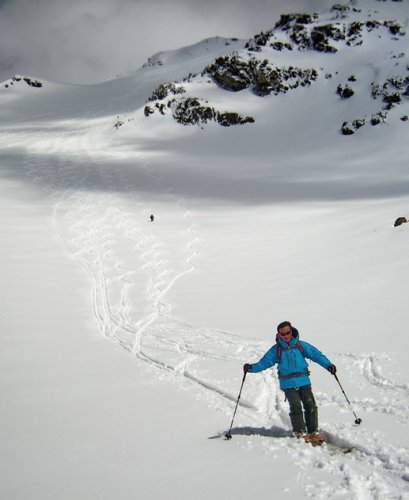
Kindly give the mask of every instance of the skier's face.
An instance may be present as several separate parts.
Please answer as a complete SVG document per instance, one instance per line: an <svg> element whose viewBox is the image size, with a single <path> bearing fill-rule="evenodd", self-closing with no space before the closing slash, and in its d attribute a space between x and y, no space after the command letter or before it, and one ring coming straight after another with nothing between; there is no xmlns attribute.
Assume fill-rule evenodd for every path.
<svg viewBox="0 0 409 500"><path fill-rule="evenodd" d="M291 335L292 333L291 328L290 326L286 326L278 330L278 332L282 340L283 340L286 342L290 342L291 340Z"/></svg>

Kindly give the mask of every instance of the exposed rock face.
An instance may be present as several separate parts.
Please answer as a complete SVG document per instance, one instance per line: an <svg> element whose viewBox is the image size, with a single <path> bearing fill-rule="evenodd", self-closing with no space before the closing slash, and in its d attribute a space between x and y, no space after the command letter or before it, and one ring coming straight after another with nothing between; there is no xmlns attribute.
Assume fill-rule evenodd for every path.
<svg viewBox="0 0 409 500"><path fill-rule="evenodd" d="M205 72L224 89L235 92L250 88L256 95L263 96L268 95L272 93L276 95L280 93L284 93L299 86L308 86L318 78L318 72L314 69L305 69L296 68L291 66L286 68L278 68L271 65L268 60L261 60L254 58L246 60L235 54L217 58L214 63L206 67Z"/></svg>
<svg viewBox="0 0 409 500"><path fill-rule="evenodd" d="M318 25L320 24L314 24L318 18L317 14L312 15L304 14L286 14L281 16L280 20L275 24L275 30L281 30L286 33L290 40L301 50L315 50L321 52L333 53L338 50L334 43L345 41L347 46L354 46L362 44L362 35L364 28L369 32L375 29L386 28L393 36L398 37L405 35L405 31L402 25L395 21L355 21L351 23L340 22ZM345 18L351 7L337 4L332 7L331 12L334 12L336 20L341 20Z"/></svg>
<svg viewBox="0 0 409 500"><path fill-rule="evenodd" d="M239 125L247 123L254 123L255 121L253 117L249 116L244 117L238 113L232 112L222 112L224 113L217 112L216 121L221 125L227 127L233 125Z"/></svg>
<svg viewBox="0 0 409 500"><path fill-rule="evenodd" d="M148 103L150 101L161 100L166 98L170 94L174 95L181 94L185 93L186 91L184 87L180 85L176 85L175 83L166 83L159 85L148 99Z"/></svg>
<svg viewBox="0 0 409 500"><path fill-rule="evenodd" d="M275 24L275 29L280 29L288 34L289 38L297 45L299 49L304 50L310 49L322 52L335 52L338 50L331 45L331 41L345 40L345 24L339 23L309 26L318 18L317 14L310 15L306 14L286 14L281 16L280 20Z"/></svg>
<svg viewBox="0 0 409 500"><path fill-rule="evenodd" d="M202 101L196 98L183 98L180 101L173 105L173 116L177 122L186 125L199 125L204 124L210 121L215 121L223 126L239 125L247 123L254 123L254 118L247 116L246 117L234 112L221 112L217 111L212 107L208 106Z"/></svg>

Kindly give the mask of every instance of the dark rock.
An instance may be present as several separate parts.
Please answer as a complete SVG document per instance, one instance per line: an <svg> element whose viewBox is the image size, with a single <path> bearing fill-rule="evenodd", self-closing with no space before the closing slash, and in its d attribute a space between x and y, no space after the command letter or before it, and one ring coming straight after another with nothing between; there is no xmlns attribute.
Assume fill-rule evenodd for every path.
<svg viewBox="0 0 409 500"><path fill-rule="evenodd" d="M179 101L174 108L173 115L177 122L186 125L198 125L205 124L209 121L215 121L223 126L239 125L247 123L254 123L254 118L249 116L245 117L235 112L224 112L222 113L209 106L202 105L199 99L189 97Z"/></svg>
<svg viewBox="0 0 409 500"><path fill-rule="evenodd" d="M166 106L164 103L156 103L155 106L159 111L163 116L165 114L165 110Z"/></svg>
<svg viewBox="0 0 409 500"><path fill-rule="evenodd" d="M346 17L347 17L349 10L350 12L350 7L346 5L338 4L336 4L331 7L331 12L334 12L336 16L337 19L342 19Z"/></svg>
<svg viewBox="0 0 409 500"><path fill-rule="evenodd" d="M374 29L378 28L381 24L380 22L372 20L368 20L365 25L366 25L367 30L370 32Z"/></svg>
<svg viewBox="0 0 409 500"><path fill-rule="evenodd" d="M351 135L353 134L362 127L366 125L366 121L363 117L363 119L355 119L352 123L346 122L344 122L342 126L341 131L343 135Z"/></svg>
<svg viewBox="0 0 409 500"><path fill-rule="evenodd" d="M357 119L352 122L353 127L357 130L365 125L366 121L365 119Z"/></svg>
<svg viewBox="0 0 409 500"><path fill-rule="evenodd" d="M398 35L402 36L405 35L405 32L403 28L400 24L395 21L385 21L384 24L384 26L388 27L389 30L392 35Z"/></svg>
<svg viewBox="0 0 409 500"><path fill-rule="evenodd" d="M247 123L254 123L255 121L253 117L244 117L237 113L233 112L226 112L222 113L218 112L216 116L216 121L221 125L226 127L234 125L239 125Z"/></svg>
<svg viewBox="0 0 409 500"><path fill-rule="evenodd" d="M41 82L40 81L31 79L27 77L22 79L30 86L36 88L40 88L43 86ZM19 81L18 79L17 81Z"/></svg>
<svg viewBox="0 0 409 500"><path fill-rule="evenodd" d="M213 120L215 117L215 110L208 106L202 106L197 98L188 97L179 101L176 106L173 112L173 115L177 122L186 125L193 125L197 124L206 123L210 120Z"/></svg>
<svg viewBox="0 0 409 500"><path fill-rule="evenodd" d="M347 86L347 85L343 87L342 85L338 85L337 89L337 93L341 98L345 99L349 98L353 96L355 92L354 91L351 87Z"/></svg>
<svg viewBox="0 0 409 500"><path fill-rule="evenodd" d="M154 90L152 94L147 100L148 103L152 101L165 99L169 94L173 94L173 95L185 93L187 91L181 86L177 87L174 83L165 83L160 85Z"/></svg>
<svg viewBox="0 0 409 500"><path fill-rule="evenodd" d="M343 135L352 135L356 132L355 131L350 125L348 122L344 122L342 126L341 131Z"/></svg>
<svg viewBox="0 0 409 500"><path fill-rule="evenodd" d="M314 29L311 33L311 43L313 49L321 52L334 53L338 50L336 48L330 45L328 39L325 34L321 31L317 29Z"/></svg>
<svg viewBox="0 0 409 500"><path fill-rule="evenodd" d="M389 103L400 103L402 99L399 93L393 93L395 94L385 95L384 94L383 100L384 102Z"/></svg>
<svg viewBox="0 0 409 500"><path fill-rule="evenodd" d="M227 56L218 58L213 64L209 65L206 69L207 74L213 78L222 88L235 92L240 91L246 88L250 88L256 95L263 96L273 93L276 95L280 93L285 93L289 90L300 86L307 86L317 79L319 73L314 69L309 69L305 70L298 68L291 67L285 68L277 68L269 64L268 60L261 60L254 58L247 60L243 60L237 55L229 55Z"/></svg>
<svg viewBox="0 0 409 500"><path fill-rule="evenodd" d="M278 42L271 43L270 45L274 50L281 51L284 49L291 50L293 50L293 48L291 44L277 41Z"/></svg>
<svg viewBox="0 0 409 500"><path fill-rule="evenodd" d="M395 221L394 223L394 227L397 227L403 224L408 222L408 221L406 217L398 217Z"/></svg>
<svg viewBox="0 0 409 500"><path fill-rule="evenodd" d="M265 33L263 32L254 36L250 41L246 43L245 48L252 51L259 51L261 47L266 46L267 44L270 40L273 35L272 31L270 30Z"/></svg>
<svg viewBox="0 0 409 500"><path fill-rule="evenodd" d="M351 42L356 40L361 37L362 32L363 22L355 21L349 25L347 32L348 42L348 44L351 44Z"/></svg>
<svg viewBox="0 0 409 500"><path fill-rule="evenodd" d="M243 60L238 55L231 55L229 56L221 57L217 58L213 64L207 66L205 70L222 88L236 92L246 88L251 84L251 79L248 73L248 62Z"/></svg>
<svg viewBox="0 0 409 500"><path fill-rule="evenodd" d="M274 29L282 29L285 31L289 30L293 24L301 24L299 25L311 24L314 20L318 18L318 14L314 13L313 15L308 14L296 13L291 14L282 14L279 20L276 24Z"/></svg>
<svg viewBox="0 0 409 500"><path fill-rule="evenodd" d="M372 126L375 126L379 124L384 122L384 117L379 113L372 116L370 122Z"/></svg>
<svg viewBox="0 0 409 500"><path fill-rule="evenodd" d="M144 111L144 113L145 117L149 117L150 115L154 113L154 109L153 108L149 106L145 106Z"/></svg>

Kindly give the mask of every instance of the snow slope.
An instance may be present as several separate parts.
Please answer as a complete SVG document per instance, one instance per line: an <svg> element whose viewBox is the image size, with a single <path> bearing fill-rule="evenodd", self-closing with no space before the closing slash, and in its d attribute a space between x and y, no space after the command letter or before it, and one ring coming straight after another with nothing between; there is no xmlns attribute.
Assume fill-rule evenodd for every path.
<svg viewBox="0 0 409 500"><path fill-rule="evenodd" d="M311 50L275 51L265 46L259 55L278 66L291 65L318 70L316 82L279 95L257 96L248 89L237 93L225 91L200 72L217 57L235 51L249 58L244 41L215 38L181 50L158 54L136 73L99 85L85 86L44 83L40 89L29 86L23 80L3 83L0 90L1 146L1 288L2 315L1 344L1 499L128 499L147 494L151 498L294 498L409 498L408 433L409 388L406 355L408 240L408 226L392 227L397 216L408 216L408 123L400 119L409 112L407 99L389 111L385 124L364 126L348 137L340 133L341 123L377 113L383 103L371 97L369 85L408 71L408 35L394 37L384 28L363 34L363 44L349 48L340 42L334 55ZM321 427L331 444L317 450L290 439L288 409L273 369L247 377L229 443L222 439L231 419L242 377L242 363L256 361L274 342L275 324L288 318L299 328L302 338L320 348L337 366L340 379L363 425L355 427L352 413L333 377L316 365L311 366L314 391L319 405ZM160 83L180 81L194 73L185 83L187 94L207 100L212 106L253 116L256 123L226 128L211 122L200 127L178 125L169 112L144 117L146 100ZM397 19L406 27L408 15L406 3L373 1L347 19ZM335 91L354 73L354 97L343 101ZM315 23L329 23L335 12L325 12ZM356 448L352 454L340 454L334 445Z"/></svg>

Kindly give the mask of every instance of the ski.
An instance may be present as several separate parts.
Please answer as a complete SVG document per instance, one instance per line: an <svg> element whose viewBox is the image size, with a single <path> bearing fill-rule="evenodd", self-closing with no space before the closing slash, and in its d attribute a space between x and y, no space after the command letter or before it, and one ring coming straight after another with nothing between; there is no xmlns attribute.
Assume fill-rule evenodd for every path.
<svg viewBox="0 0 409 500"><path fill-rule="evenodd" d="M303 436L303 438L305 443L310 444L314 447L322 446L330 451L339 453L346 454L352 453L355 449L353 446L349 447L345 447L336 445L328 442L324 436L320 434L308 435Z"/></svg>

